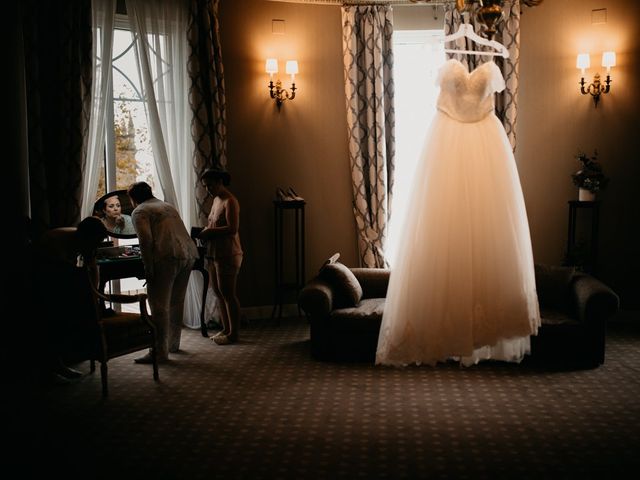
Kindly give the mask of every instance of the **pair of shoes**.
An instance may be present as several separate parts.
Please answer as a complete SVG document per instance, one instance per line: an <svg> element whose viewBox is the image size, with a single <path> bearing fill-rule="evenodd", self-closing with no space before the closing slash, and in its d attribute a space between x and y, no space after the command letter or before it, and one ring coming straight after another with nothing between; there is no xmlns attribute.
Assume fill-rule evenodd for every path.
<svg viewBox="0 0 640 480"><path fill-rule="evenodd" d="M218 345L229 345L234 343L237 341L237 337L236 339L232 339L232 337L228 335L224 334L223 334L219 336L213 337L213 341Z"/></svg>
<svg viewBox="0 0 640 480"><path fill-rule="evenodd" d="M135 359L134 358L134 362L137 364L151 364L153 363L153 359L150 353L148 353L143 356ZM158 364L165 363L169 360L167 359L169 358L157 357L157 362Z"/></svg>
<svg viewBox="0 0 640 480"><path fill-rule="evenodd" d="M303 201L305 200L295 192L292 187L289 187L286 192L282 188L278 187L276 190L276 197L278 201L286 202L297 201Z"/></svg>

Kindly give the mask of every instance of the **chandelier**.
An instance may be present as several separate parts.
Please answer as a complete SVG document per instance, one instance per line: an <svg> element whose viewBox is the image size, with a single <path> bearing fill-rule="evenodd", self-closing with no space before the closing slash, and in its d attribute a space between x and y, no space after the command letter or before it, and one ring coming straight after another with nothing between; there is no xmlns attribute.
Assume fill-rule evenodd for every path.
<svg viewBox="0 0 640 480"><path fill-rule="evenodd" d="M413 3L435 4L454 3L459 13L466 13L476 18L483 26L484 31L490 40L496 33L496 26L503 17L503 0L415 0L409 0ZM521 0L524 5L531 7L541 4L544 0Z"/></svg>

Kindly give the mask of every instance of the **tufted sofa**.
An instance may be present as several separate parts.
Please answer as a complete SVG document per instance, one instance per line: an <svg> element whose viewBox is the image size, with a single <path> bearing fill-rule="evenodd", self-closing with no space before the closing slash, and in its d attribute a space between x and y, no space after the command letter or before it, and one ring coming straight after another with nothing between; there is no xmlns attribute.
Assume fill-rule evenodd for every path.
<svg viewBox="0 0 640 480"><path fill-rule="evenodd" d="M527 362L547 367L560 367L593 368L603 363L605 356L605 337L607 320L617 312L620 301L614 292L595 277L575 271L573 267L563 267L536 265L536 281L542 320L542 324L537 336L532 336L532 353ZM360 268L349 268L362 290L361 298L353 305L345 305L343 292L345 287L333 278L329 278L321 272L302 289L299 296L299 305L310 321L311 355L319 360L374 362L375 354L390 272L386 269Z"/></svg>

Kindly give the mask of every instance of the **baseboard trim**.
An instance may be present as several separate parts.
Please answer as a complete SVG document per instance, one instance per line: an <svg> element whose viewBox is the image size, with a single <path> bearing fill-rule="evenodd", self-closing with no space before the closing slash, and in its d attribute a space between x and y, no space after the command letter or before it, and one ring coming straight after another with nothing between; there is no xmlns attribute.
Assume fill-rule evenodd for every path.
<svg viewBox="0 0 640 480"><path fill-rule="evenodd" d="M241 308L241 315L248 320L269 319L272 315L274 309L273 305L261 305L263 306L245 307ZM296 304L282 304L282 317L295 317L299 316L298 305Z"/></svg>

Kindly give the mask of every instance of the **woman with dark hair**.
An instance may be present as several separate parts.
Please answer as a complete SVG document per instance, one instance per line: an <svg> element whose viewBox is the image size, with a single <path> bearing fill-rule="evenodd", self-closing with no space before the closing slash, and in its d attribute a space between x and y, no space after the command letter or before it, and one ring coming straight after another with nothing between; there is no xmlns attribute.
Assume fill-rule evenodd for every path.
<svg viewBox="0 0 640 480"><path fill-rule="evenodd" d="M122 208L120 200L117 194L115 194L105 198L101 203L102 220L108 231L112 233L130 235L135 234L135 230L130 216L122 213Z"/></svg>
<svg viewBox="0 0 640 480"><path fill-rule="evenodd" d="M41 352L45 357L45 366L48 372L56 374L57 378L70 379L81 377L81 373L68 367L65 363L65 357L73 357L82 346L78 344L77 333L85 327L86 304L78 301L78 286L85 284L80 280L86 280L87 271L95 288L99 285L99 273L96 261L97 248L107 236L107 230L99 217L85 217L76 227L60 227L47 230L34 244L33 285L35 298L40 299L34 306L45 333L42 338ZM57 312L54 316L56 320L51 322L52 312Z"/></svg>
<svg viewBox="0 0 640 480"><path fill-rule="evenodd" d="M212 338L216 344L225 345L238 341L240 324L240 304L236 292L236 286L237 278L243 257L239 234L239 216L240 208L237 198L231 193L227 187L230 183L230 175L224 170L213 168L205 171L200 178L202 184L213 198L213 202L208 219L208 224L199 235L200 239L207 242L207 255L210 280L215 293L220 301L221 318L223 329Z"/></svg>

